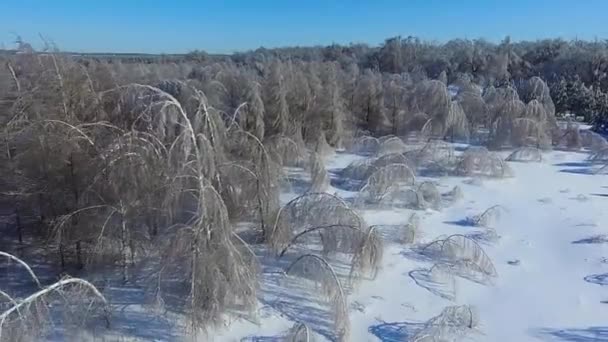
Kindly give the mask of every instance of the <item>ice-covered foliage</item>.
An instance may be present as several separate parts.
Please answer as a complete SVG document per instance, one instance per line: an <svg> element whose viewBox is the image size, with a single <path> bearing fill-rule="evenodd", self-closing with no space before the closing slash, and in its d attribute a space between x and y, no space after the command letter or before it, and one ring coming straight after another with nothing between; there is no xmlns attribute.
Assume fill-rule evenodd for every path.
<svg viewBox="0 0 608 342"><path fill-rule="evenodd" d="M447 206L455 203L462 199L464 196L464 192L463 194L462 188L456 185L454 188L446 193L442 194L442 197Z"/></svg>
<svg viewBox="0 0 608 342"><path fill-rule="evenodd" d="M517 162L542 162L542 151L535 147L520 147L511 153L506 159L506 161Z"/></svg>
<svg viewBox="0 0 608 342"><path fill-rule="evenodd" d="M570 150L580 150L583 146L583 140L580 129L579 125L573 122L568 122L565 129L561 129L555 130L555 135L559 136L554 139L553 144L561 148L564 148Z"/></svg>
<svg viewBox="0 0 608 342"><path fill-rule="evenodd" d="M345 201L336 196L325 193L307 193L292 200L283 206L278 213L275 222L267 236L271 245L277 252L288 246L297 235L310 230L316 230L322 227L326 227L328 231L333 227L349 227L347 229L351 231L364 231L366 227L365 222L355 211L351 209ZM344 233L344 239L337 239L338 244L336 248L347 242L346 238L352 238L353 233L335 228L336 234L339 231Z"/></svg>
<svg viewBox="0 0 608 342"><path fill-rule="evenodd" d="M458 341L473 333L476 333L479 325L479 319L478 315L473 307L466 305L445 307L440 314L430 319L425 323L423 328L412 337L411 341L416 342L439 342Z"/></svg>
<svg viewBox="0 0 608 342"><path fill-rule="evenodd" d="M420 218L416 213L412 213L409 218L407 222L403 227L403 232L401 240L403 244L413 244L417 242L421 238L420 223Z"/></svg>
<svg viewBox="0 0 608 342"><path fill-rule="evenodd" d="M512 176L512 171L508 165L498 155L491 153L484 147L468 147L463 153L455 169L457 175L470 177L471 176L485 177L500 178Z"/></svg>
<svg viewBox="0 0 608 342"><path fill-rule="evenodd" d="M355 161L351 163L341 171L341 176L355 180L365 180L375 171L390 164L404 164L409 165L409 161L403 154L397 153L383 155L375 159L367 159Z"/></svg>
<svg viewBox="0 0 608 342"><path fill-rule="evenodd" d="M584 130L580 132L583 147L588 149L593 152L595 152L603 149L608 148L608 143L604 137L597 133L590 130Z"/></svg>
<svg viewBox="0 0 608 342"><path fill-rule="evenodd" d="M394 154L403 153L407 151L408 149L404 142L400 138L396 137L391 137L381 141L377 152L378 156L383 156L389 154Z"/></svg>
<svg viewBox="0 0 608 342"><path fill-rule="evenodd" d="M106 326L109 324L109 310L108 301L94 285L84 279L65 277L50 285L43 287L29 265L22 260L8 253L0 252L0 258L19 264L33 281L37 285L31 293L23 298L10 296L0 284L0 341L20 341L47 340L54 324L61 324L66 337L80 329L84 329L91 321L96 319L104 321Z"/></svg>
<svg viewBox="0 0 608 342"><path fill-rule="evenodd" d="M311 177L311 185L310 192L325 192L329 188L330 184L330 179L323 160L322 156L315 152L311 152L309 165Z"/></svg>
<svg viewBox="0 0 608 342"><path fill-rule="evenodd" d="M497 273L492 261L479 244L475 241L463 235L457 234L443 239L436 240L430 243L423 248L423 253L449 266L449 268L454 274L479 283L490 283L492 278L497 277Z"/></svg>
<svg viewBox="0 0 608 342"><path fill-rule="evenodd" d="M419 194L420 202L417 206L422 209L427 208L431 208L437 210L441 209L441 195L437 187L433 182L426 181L421 183L417 186L417 193Z"/></svg>
<svg viewBox="0 0 608 342"><path fill-rule="evenodd" d="M597 151L589 156L589 160L595 163L604 163L608 162L608 147Z"/></svg>
<svg viewBox="0 0 608 342"><path fill-rule="evenodd" d="M453 145L441 140L429 140L421 149L413 150L406 153L406 157L414 162L417 167L421 167L436 171L446 171L452 167L456 159Z"/></svg>
<svg viewBox="0 0 608 342"><path fill-rule="evenodd" d="M499 205L495 205L490 207L483 212L477 215L467 218L467 220L471 225L481 227L491 227L496 221L500 219L501 215L506 211L505 208Z"/></svg>
<svg viewBox="0 0 608 342"><path fill-rule="evenodd" d="M415 172L406 164L390 164L378 169L371 174L360 191L359 198L364 203L379 203L387 197L389 197L400 189L413 185L415 181Z"/></svg>
<svg viewBox="0 0 608 342"><path fill-rule="evenodd" d="M360 136L354 140L348 150L353 153L362 154L374 154L378 152L380 145L378 139L370 136Z"/></svg>
<svg viewBox="0 0 608 342"><path fill-rule="evenodd" d="M298 258L288 266L285 272L287 276L297 277L306 279L314 283L316 288L320 289L320 297L328 301L333 316L335 333L338 341L348 341L350 330L350 322L348 314L347 298L339 279L331 265L321 257L309 253Z"/></svg>

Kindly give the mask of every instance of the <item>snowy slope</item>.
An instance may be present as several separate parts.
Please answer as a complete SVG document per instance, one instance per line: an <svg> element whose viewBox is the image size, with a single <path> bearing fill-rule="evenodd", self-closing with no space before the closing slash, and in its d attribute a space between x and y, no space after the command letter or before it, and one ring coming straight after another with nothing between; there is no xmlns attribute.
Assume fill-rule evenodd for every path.
<svg viewBox="0 0 608 342"><path fill-rule="evenodd" d="M396 232L383 232L386 244L382 270L374 280L366 280L349 294L352 341L405 341L427 320L449 305L468 304L477 307L481 322L480 333L470 336L473 341L608 341L608 324L605 319L608 305L601 303L608 298L602 285L607 284L608 262L604 259L608 246L601 236L608 224L608 178L603 175L592 175L584 153L555 151L545 154L543 163L510 163L516 177L499 180L484 180L479 184L467 184L466 178L449 177L434 179L441 184L440 192L448 192L455 184L463 188L464 198L452 206L439 211L420 212L425 241L431 241L440 235L473 234L481 230L465 223L464 218L478 214L497 203L506 209L494 226L500 238L494 242L483 242L482 246L493 261L499 275L489 287L461 278L456 278L455 300L445 299L418 285L410 275L411 271L432 266L429 262L416 257L409 248L396 243ZM259 321L255 323L241 320L221 331L216 331L208 337L214 341L276 341L296 321L306 323L319 334L318 340L332 340L331 324L322 303L317 303L310 296L297 294L298 290L284 286L272 273L272 267L267 267L262 288ZM412 211L404 209L374 209L361 212L368 224L404 224ZM335 171L362 157L338 153L328 164L328 169ZM351 192L331 189L344 197L353 196ZM262 264L272 265L272 257L267 257Z"/></svg>

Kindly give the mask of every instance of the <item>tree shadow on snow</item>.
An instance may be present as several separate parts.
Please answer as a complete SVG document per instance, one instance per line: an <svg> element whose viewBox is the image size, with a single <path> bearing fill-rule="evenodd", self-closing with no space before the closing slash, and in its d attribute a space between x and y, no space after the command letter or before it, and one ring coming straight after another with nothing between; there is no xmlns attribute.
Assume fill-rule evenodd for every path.
<svg viewBox="0 0 608 342"><path fill-rule="evenodd" d="M586 167L588 168L580 168L564 169L560 169L559 172L566 173L576 174L587 175L594 175L594 170L590 167Z"/></svg>
<svg viewBox="0 0 608 342"><path fill-rule="evenodd" d="M386 323L387 322L372 326L367 330L383 342L398 342L407 341L423 328L424 324L420 323L404 322L400 322Z"/></svg>
<svg viewBox="0 0 608 342"><path fill-rule="evenodd" d="M583 239L577 240L572 242L572 244L597 244L608 243L608 236L600 234L601 235L596 235L588 237Z"/></svg>
<svg viewBox="0 0 608 342"><path fill-rule="evenodd" d="M567 167L575 167L582 168L589 167L593 164L592 163L587 161L583 161L581 162L564 162L553 164L554 166Z"/></svg>
<svg viewBox="0 0 608 342"><path fill-rule="evenodd" d="M283 342L285 341L285 337L281 336L248 336L241 339L240 342Z"/></svg>
<svg viewBox="0 0 608 342"><path fill-rule="evenodd" d="M577 342L608 342L608 327L587 327L589 328L567 329L540 329L537 333L537 337L547 341L556 341L554 340Z"/></svg>
<svg viewBox="0 0 608 342"><path fill-rule="evenodd" d="M451 221L445 221L442 223L446 224L459 226L464 227L475 227L475 224L471 221L473 220L467 219L466 218L464 219L457 220Z"/></svg>
<svg viewBox="0 0 608 342"><path fill-rule="evenodd" d="M455 288L450 288L449 284L437 281L433 278L429 269L417 269L409 272L409 276L414 280L417 285L425 289L435 295L445 299L453 301L455 298Z"/></svg>
<svg viewBox="0 0 608 342"><path fill-rule="evenodd" d="M608 273L603 273L605 274L599 274L589 275L585 277L584 278L585 281L590 283L599 285L604 286L608 285Z"/></svg>

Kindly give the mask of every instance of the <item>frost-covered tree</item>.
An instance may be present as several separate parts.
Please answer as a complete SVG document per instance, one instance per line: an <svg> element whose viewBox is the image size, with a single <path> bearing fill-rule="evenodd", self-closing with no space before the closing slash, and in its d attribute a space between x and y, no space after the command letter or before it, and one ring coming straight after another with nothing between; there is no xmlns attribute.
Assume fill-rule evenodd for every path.
<svg viewBox="0 0 608 342"><path fill-rule="evenodd" d="M264 94L264 102L266 111L265 122L266 132L271 135L274 134L280 134L284 135L288 133L289 126L291 122L290 111L287 100L287 85L285 80L283 64L279 61L275 60L270 64L268 75L266 76Z"/></svg>
<svg viewBox="0 0 608 342"><path fill-rule="evenodd" d="M355 92L356 111L358 118L358 123L361 128L368 130L374 134L381 135L387 130L389 123L385 113L383 88L382 83L381 76L375 73L371 69L366 69L359 79Z"/></svg>

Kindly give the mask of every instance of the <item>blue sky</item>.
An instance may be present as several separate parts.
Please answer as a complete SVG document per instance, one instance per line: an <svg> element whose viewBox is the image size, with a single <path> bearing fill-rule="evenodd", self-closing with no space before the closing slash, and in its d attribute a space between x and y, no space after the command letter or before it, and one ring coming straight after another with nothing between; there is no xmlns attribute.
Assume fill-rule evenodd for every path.
<svg viewBox="0 0 608 342"><path fill-rule="evenodd" d="M51 39L63 50L90 52L110 51L115 52L178 53L198 49L223 53L265 47L361 42L377 45L388 37L398 35L413 35L428 40L444 41L454 38L483 38L498 41L508 34L515 40L554 37L596 39L608 38L608 25L605 20L608 9L608 0L457 0L370 0L366 1L322 0L225 0L165 0L0 0L0 43L9 48L17 34L35 46L40 45L39 33Z"/></svg>

